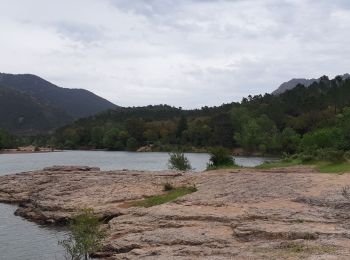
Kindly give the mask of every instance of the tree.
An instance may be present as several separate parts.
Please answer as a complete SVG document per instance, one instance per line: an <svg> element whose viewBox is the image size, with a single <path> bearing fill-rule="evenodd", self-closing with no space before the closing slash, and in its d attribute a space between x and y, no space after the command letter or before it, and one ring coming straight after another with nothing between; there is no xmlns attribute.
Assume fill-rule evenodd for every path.
<svg viewBox="0 0 350 260"><path fill-rule="evenodd" d="M191 165L187 157L181 152L174 152L169 154L170 156L169 160L168 161L169 168L172 169L178 170L185 171L192 169Z"/></svg>
<svg viewBox="0 0 350 260"><path fill-rule="evenodd" d="M228 166L228 167L236 165L232 155L231 154L226 148L220 147L215 147L217 148L212 148L210 151L210 157L209 161L208 168L213 168L223 166Z"/></svg>
<svg viewBox="0 0 350 260"><path fill-rule="evenodd" d="M300 135L298 134L292 129L288 127L282 131L282 132L280 136L280 141L281 149L285 152L289 154L292 154L296 152L298 148L300 141Z"/></svg>
<svg viewBox="0 0 350 260"><path fill-rule="evenodd" d="M67 254L66 259L75 260L88 259L88 255L98 250L102 247L102 241L105 237L105 233L100 229L100 222L98 218L93 214L93 209L84 209L82 213L72 218L70 223L69 228L70 233L66 239L59 241L59 245L60 245L65 249Z"/></svg>
<svg viewBox="0 0 350 260"><path fill-rule="evenodd" d="M240 133L235 133L234 138L239 145L246 150L250 152L252 152L255 150L257 150L261 142L261 132L258 124L256 120L252 119L243 125L242 130Z"/></svg>
<svg viewBox="0 0 350 260"><path fill-rule="evenodd" d="M0 150L3 149L12 148L14 147L16 142L15 143L14 137L7 132L7 131L0 129Z"/></svg>
<svg viewBox="0 0 350 260"><path fill-rule="evenodd" d="M181 116L177 126L176 133L176 137L180 140L181 140L182 134L186 129L187 131L188 126L186 117L185 116Z"/></svg>
<svg viewBox="0 0 350 260"><path fill-rule="evenodd" d="M136 138L132 137L131 137L129 138L128 138L126 146L127 146L127 150L130 151L135 151L139 146L139 144Z"/></svg>

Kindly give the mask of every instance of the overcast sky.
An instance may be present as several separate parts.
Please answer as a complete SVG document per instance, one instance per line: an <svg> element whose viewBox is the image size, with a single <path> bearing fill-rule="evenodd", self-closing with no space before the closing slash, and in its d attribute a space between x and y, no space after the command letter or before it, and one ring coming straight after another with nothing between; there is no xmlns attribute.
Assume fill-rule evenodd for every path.
<svg viewBox="0 0 350 260"><path fill-rule="evenodd" d="M350 0L344 0L73 0L0 0L0 71L10 73L29 73L38 75L62 87L87 89L121 106L134 106L165 103L186 108L193 108L208 105L219 105L225 102L239 101L248 94L261 94L272 91L284 81L297 77L314 78L325 74L332 77L350 71Z"/></svg>

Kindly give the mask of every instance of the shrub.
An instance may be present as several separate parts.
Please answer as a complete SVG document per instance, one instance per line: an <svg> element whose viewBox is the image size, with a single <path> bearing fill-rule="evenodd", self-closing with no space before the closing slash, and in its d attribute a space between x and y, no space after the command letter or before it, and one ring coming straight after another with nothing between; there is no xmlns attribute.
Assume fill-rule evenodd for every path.
<svg viewBox="0 0 350 260"><path fill-rule="evenodd" d="M100 249L102 245L101 243L105 236L105 233L100 230L100 222L98 218L94 216L92 209L84 209L82 213L74 217L73 218L70 223L69 228L70 233L67 238L58 242L66 251L67 255L66 259L73 259L75 260L88 259L88 255Z"/></svg>
<svg viewBox="0 0 350 260"><path fill-rule="evenodd" d="M185 155L181 152L174 152L169 154L170 158L169 157L168 165L169 169L173 169L177 170L186 171L192 169L191 165L189 161Z"/></svg>
<svg viewBox="0 0 350 260"><path fill-rule="evenodd" d="M331 149L321 149L317 150L317 156L319 160L323 161L327 161L333 163L338 163L346 161L344 151L340 150L333 149L329 148Z"/></svg>
<svg viewBox="0 0 350 260"><path fill-rule="evenodd" d="M174 189L174 187L171 183L167 182L163 184L163 190L166 191L170 191Z"/></svg>
<svg viewBox="0 0 350 260"><path fill-rule="evenodd" d="M235 162L232 155L231 154L228 150L222 147L218 147L216 148L212 148L210 151L210 157L209 161L208 168L213 168L223 166L236 166Z"/></svg>

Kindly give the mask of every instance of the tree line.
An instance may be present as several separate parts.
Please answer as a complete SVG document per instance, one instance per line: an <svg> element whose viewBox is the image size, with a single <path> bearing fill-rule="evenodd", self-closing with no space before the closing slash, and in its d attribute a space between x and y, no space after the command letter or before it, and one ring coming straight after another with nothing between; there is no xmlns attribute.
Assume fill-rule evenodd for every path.
<svg viewBox="0 0 350 260"><path fill-rule="evenodd" d="M320 80L307 87L300 85L279 95L266 94L246 97L241 102L226 104L216 107L204 107L200 109L189 110L163 105L140 107L118 108L106 111L94 116L78 120L72 124L56 130L52 135L44 137L37 137L32 140L38 145L44 144L59 148L74 149L88 149L135 150L143 146L152 146L152 150L163 151L169 151L177 148L183 150L206 150L211 147L221 146L226 148L240 150L246 153L277 154L285 153L290 154L329 148L346 151L350 149L350 85L350 80L337 77L331 80L324 75Z"/></svg>

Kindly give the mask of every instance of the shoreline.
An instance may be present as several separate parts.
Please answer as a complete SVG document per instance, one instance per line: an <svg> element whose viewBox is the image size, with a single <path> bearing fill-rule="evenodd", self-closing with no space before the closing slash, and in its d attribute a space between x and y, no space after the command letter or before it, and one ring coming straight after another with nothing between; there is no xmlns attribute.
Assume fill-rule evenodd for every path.
<svg viewBox="0 0 350 260"><path fill-rule="evenodd" d="M42 153L49 153L60 152L64 152L64 150L58 150L48 151L50 150L44 151L12 151L4 150L0 150L0 155L3 154L25 154Z"/></svg>
<svg viewBox="0 0 350 260"><path fill-rule="evenodd" d="M77 212L79 208L89 207L104 220L108 235L103 250L93 255L113 259L135 259L141 256L156 259L174 258L180 255L186 258L196 258L199 254L201 258L240 259L271 259L314 257L332 256L347 259L350 255L350 242L347 236L350 232L350 221L347 217L349 212L347 207L348 203L340 194L342 187L350 184L350 174L339 175L318 173L310 167L300 166L264 170L260 169L227 169L203 172L194 174L190 173L166 171L101 171L95 167L49 167L39 171L0 176L0 200L18 204L16 214L32 221L54 225L63 224ZM136 207L125 207L125 203L164 193L161 185L168 181L175 186L195 185L199 190L174 201L148 208ZM289 249L296 243L300 250L294 252Z"/></svg>
<svg viewBox="0 0 350 260"><path fill-rule="evenodd" d="M20 154L41 153L61 152L70 151L75 151L90 152L88 151L97 152L117 152L138 153L170 153L174 151L129 151L119 150L97 149L63 149L61 150L57 149L52 151L51 150L39 151L16 151L0 150L0 155L3 154ZM276 155L271 155L269 154L265 155L261 154L257 154L233 153L232 156L235 157L259 158L264 158L279 159L281 155L280 156ZM183 153L196 154L209 154L209 151L186 151Z"/></svg>

